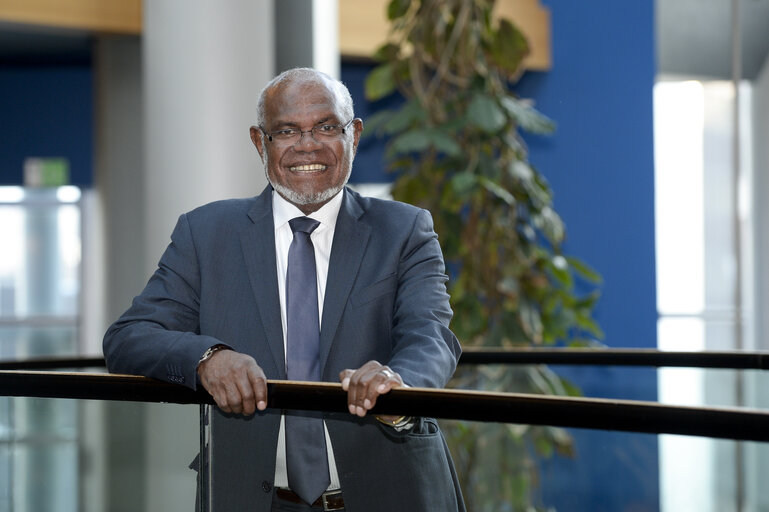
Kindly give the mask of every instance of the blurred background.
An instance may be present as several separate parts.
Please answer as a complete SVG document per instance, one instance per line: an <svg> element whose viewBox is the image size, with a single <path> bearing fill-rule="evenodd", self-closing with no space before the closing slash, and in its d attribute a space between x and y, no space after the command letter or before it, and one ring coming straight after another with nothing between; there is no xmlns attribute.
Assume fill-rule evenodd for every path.
<svg viewBox="0 0 769 512"><path fill-rule="evenodd" d="M368 102L363 94L365 76L376 66L370 56L387 35L386 1L322 0L109 0L0 0L0 360L66 355L100 355L102 334L141 290L157 263L179 214L216 199L257 195L267 183L249 136L259 90L278 72L296 66L313 66L341 79L352 90L357 115L365 120L389 101ZM548 179L567 230L566 251L590 263L604 278L596 315L608 346L678 350L769 350L769 203L769 0L590 0L497 0L498 13L513 20L528 38L533 50L515 90L558 124L553 136L524 135L531 163ZM196 476L186 467L198 451L198 407L173 405L1 398L0 403L0 511L192 510ZM769 451L765 445L697 438L573 430L577 455L542 460L540 487L542 509L628 511L769 511L769 493L761 476L769 473ZM589 396L693 405L769 407L769 385L760 372L719 370L599 368L555 367ZM385 171L383 142L369 137L360 147L350 182L368 194L386 196L392 177Z"/></svg>

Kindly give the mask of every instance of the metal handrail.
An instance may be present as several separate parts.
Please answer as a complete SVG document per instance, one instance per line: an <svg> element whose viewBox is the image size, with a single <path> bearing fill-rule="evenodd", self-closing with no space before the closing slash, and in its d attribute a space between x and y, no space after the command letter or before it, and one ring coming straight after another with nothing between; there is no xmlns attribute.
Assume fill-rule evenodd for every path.
<svg viewBox="0 0 769 512"><path fill-rule="evenodd" d="M103 357L48 357L32 358L0 361L0 370L43 370L89 368L101 368L105 367L105 361Z"/></svg>
<svg viewBox="0 0 769 512"><path fill-rule="evenodd" d="M520 364L623 366L675 367L715 368L724 369L750 369L765 370L769 369L769 352L725 351L702 351L692 352L626 348L615 349L599 348L511 348L501 349L465 348L459 360L459 364ZM0 370L24 369L29 370L43 370L63 368L93 368L105 366L104 359L99 357L54 357L22 360L0 361Z"/></svg>
<svg viewBox="0 0 769 512"><path fill-rule="evenodd" d="M754 369L765 370L769 369L769 352L765 351L750 352L745 351L663 351L654 349L620 348L541 348L488 349L465 349L460 360L461 364L538 364L561 365L634 366L663 367L682 367L736 369Z"/></svg>
<svg viewBox="0 0 769 512"><path fill-rule="evenodd" d="M677 406L638 401L532 395L516 393L493 393L474 391L418 388L395 389L379 398L371 414L390 414L476 421L527 424L658 434L671 434L769 442L769 411L738 408ZM12 396L180 403L185 404L213 403L213 399L203 391L195 391L182 386L137 376L81 373L0 371L0 396ZM268 408L281 409L319 410L330 412L347 412L347 396L340 384L281 381L268 381Z"/></svg>

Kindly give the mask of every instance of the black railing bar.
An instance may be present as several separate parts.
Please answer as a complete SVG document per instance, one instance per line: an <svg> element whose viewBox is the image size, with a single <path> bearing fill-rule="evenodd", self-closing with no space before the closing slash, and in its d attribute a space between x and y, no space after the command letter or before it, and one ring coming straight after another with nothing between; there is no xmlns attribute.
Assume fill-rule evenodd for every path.
<svg viewBox="0 0 769 512"><path fill-rule="evenodd" d="M51 434L44 434L22 435L10 438L6 438L0 439L0 446L11 445L10 446L23 444L28 446L33 445L44 445L57 444L76 443L79 441L79 437L74 432L71 436Z"/></svg>
<svg viewBox="0 0 769 512"><path fill-rule="evenodd" d="M620 366L676 367L731 369L769 369L769 352L723 351L700 351L696 352L676 351L662 351L654 349L554 348L517 348L499 349L465 348L459 362L461 364L525 364ZM52 357L21 360L0 361L0 370L50 370L62 368L86 368L105 367L104 359L99 357Z"/></svg>
<svg viewBox="0 0 769 512"><path fill-rule="evenodd" d="M34 315L32 316L4 316L0 317L0 326L5 327L12 326L37 327L74 327L77 325L79 318L77 315Z"/></svg>
<svg viewBox="0 0 769 512"><path fill-rule="evenodd" d="M394 390L380 397L372 413L420 416L473 421L543 425L656 434L672 434L741 440L769 442L769 412L749 409L676 406L637 401L545 396L510 393L490 393L475 391L410 388ZM12 396L176 403L214 403L210 395L200 390L194 391L182 386L136 376L82 373L33 372L1 371L0 376L0 396ZM333 414L347 414L346 394L339 384L268 381L269 408L326 411Z"/></svg>
<svg viewBox="0 0 769 512"><path fill-rule="evenodd" d="M68 357L58 357L32 358L21 360L16 360L0 361L0 370L51 370L67 368L69 369L84 368L101 368L106 367L104 357Z"/></svg>
<svg viewBox="0 0 769 512"><path fill-rule="evenodd" d="M534 364L569 365L676 367L710 368L731 369L769 369L769 352L723 351L700 351L696 352L674 351L662 351L654 349L621 349L585 348L572 349L564 348L531 348L497 349L468 348L463 351L459 364Z"/></svg>

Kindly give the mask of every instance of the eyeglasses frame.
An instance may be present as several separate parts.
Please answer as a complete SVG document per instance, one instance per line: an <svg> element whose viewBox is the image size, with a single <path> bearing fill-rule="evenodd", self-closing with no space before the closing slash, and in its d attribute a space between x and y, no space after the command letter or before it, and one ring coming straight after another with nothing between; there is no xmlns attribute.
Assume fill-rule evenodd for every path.
<svg viewBox="0 0 769 512"><path fill-rule="evenodd" d="M298 139L291 144L287 144L291 146L295 145L301 141L304 133L310 133L311 138L315 141L322 144L326 142L326 141L315 138L313 131L320 126L325 126L325 124L320 124L315 126L309 130L298 130L299 134ZM341 135L345 135L347 127L357 119L354 117L347 122L348 123L332 125L330 126L341 127L342 131ZM259 128L262 132L267 137L270 142L273 142L273 137L271 133L266 131L263 126L260 125Z"/></svg>

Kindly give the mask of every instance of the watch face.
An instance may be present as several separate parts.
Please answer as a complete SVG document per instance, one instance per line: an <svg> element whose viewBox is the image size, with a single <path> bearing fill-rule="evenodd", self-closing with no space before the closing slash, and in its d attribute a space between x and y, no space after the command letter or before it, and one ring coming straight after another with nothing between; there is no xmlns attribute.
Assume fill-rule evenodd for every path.
<svg viewBox="0 0 769 512"><path fill-rule="evenodd" d="M216 348L212 347L210 347L205 351L198 364L199 364L205 361L211 357L216 350Z"/></svg>

